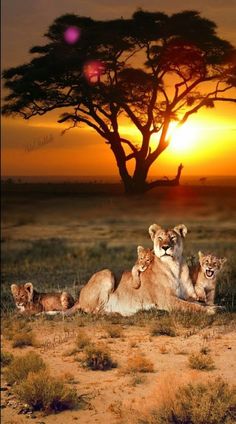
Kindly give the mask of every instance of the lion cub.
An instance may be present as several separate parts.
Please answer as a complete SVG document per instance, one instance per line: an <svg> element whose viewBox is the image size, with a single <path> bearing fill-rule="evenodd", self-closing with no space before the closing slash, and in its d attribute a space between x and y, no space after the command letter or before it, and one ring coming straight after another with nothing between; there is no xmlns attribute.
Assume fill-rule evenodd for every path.
<svg viewBox="0 0 236 424"><path fill-rule="evenodd" d="M26 283L22 285L11 284L11 290L16 306L19 310L21 312L32 314L51 311L64 311L68 309L74 305L74 300L72 296L67 292L51 293L40 293L35 290L32 283Z"/></svg>
<svg viewBox="0 0 236 424"><path fill-rule="evenodd" d="M192 270L191 275L193 283L195 286L195 291L199 300L204 302L208 305L214 305L214 301L216 285L216 279L217 275L222 268L224 264L227 260L226 258L218 258L211 254L204 254L200 251L198 252L199 260L199 264Z"/></svg>
<svg viewBox="0 0 236 424"><path fill-rule="evenodd" d="M149 266L153 260L154 258L154 254L150 249L146 249L142 246L138 246L137 249L138 258L136 262L131 271L133 280L133 288L137 289L140 287L141 283L140 277L140 273L145 271Z"/></svg>

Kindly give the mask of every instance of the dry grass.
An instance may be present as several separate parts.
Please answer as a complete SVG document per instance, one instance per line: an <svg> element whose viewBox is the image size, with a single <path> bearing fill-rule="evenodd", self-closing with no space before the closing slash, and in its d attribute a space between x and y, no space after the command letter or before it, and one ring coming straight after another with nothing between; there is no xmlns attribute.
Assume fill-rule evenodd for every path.
<svg viewBox="0 0 236 424"><path fill-rule="evenodd" d="M162 344L164 345L160 345L159 348L158 347L160 353L163 354L167 354L168 353L168 349L166 345L167 344Z"/></svg>
<svg viewBox="0 0 236 424"><path fill-rule="evenodd" d="M10 364L13 360L14 356L9 352L2 350L1 351L1 357L0 355L1 362L1 366L4 367L10 365Z"/></svg>
<svg viewBox="0 0 236 424"><path fill-rule="evenodd" d="M153 408L151 412L143 419L138 421L141 424L222 424L234 424L236 419L236 388L228 386L230 385L220 378L203 383L190 383L181 387L176 387L173 389L174 385L172 385L172 391L165 394L162 398L161 404Z"/></svg>
<svg viewBox="0 0 236 424"><path fill-rule="evenodd" d="M165 316L161 317L158 321L153 324L151 328L151 335L154 336L159 336L163 335L167 336L174 337L177 335L176 330L176 326L172 316L168 315L170 316Z"/></svg>
<svg viewBox="0 0 236 424"><path fill-rule="evenodd" d="M6 370L5 375L6 380L9 384L18 383L23 380L27 378L28 374L31 372L37 372L46 368L46 366L44 362L41 357L37 354L33 352L30 352L25 355L20 357L15 357Z"/></svg>
<svg viewBox="0 0 236 424"><path fill-rule="evenodd" d="M117 363L111 358L110 353L108 350L106 346L100 345L90 345L86 350L86 356L84 364L86 367L94 371L99 370L106 371L117 367Z"/></svg>
<svg viewBox="0 0 236 424"><path fill-rule="evenodd" d="M77 336L75 343L75 349L76 347L77 351L81 351L82 350L91 344L91 340L90 339L85 332L81 330Z"/></svg>
<svg viewBox="0 0 236 424"><path fill-rule="evenodd" d="M107 334L110 338L121 338L123 334L122 327L118 325L110 324L106 324L104 327L105 330Z"/></svg>
<svg viewBox="0 0 236 424"><path fill-rule="evenodd" d="M57 412L67 409L73 409L78 403L78 397L75 389L68 388L62 380L52 377L45 369L38 372L30 372L25 380L21 381L16 388L15 391L21 401L27 404L35 410L40 410L46 413Z"/></svg>
<svg viewBox="0 0 236 424"><path fill-rule="evenodd" d="M189 364L190 368L200 370L209 371L214 369L215 367L212 357L207 354L203 353L199 352L201 353L194 353L189 356Z"/></svg>
<svg viewBox="0 0 236 424"><path fill-rule="evenodd" d="M20 334L14 334L12 338L12 347L15 348L22 348L28 346L35 346L36 344L36 340L34 334L31 332L26 333L22 332L18 333Z"/></svg>
<svg viewBox="0 0 236 424"><path fill-rule="evenodd" d="M127 363L123 370L124 373L132 374L140 372L143 373L147 373L154 372L154 366L153 364L144 354L140 353L136 353L128 358Z"/></svg>

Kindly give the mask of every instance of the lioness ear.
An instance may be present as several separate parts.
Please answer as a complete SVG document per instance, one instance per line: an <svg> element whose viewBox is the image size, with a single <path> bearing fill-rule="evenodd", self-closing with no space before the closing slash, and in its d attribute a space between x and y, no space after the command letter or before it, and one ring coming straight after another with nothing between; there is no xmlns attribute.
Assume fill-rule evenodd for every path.
<svg viewBox="0 0 236 424"><path fill-rule="evenodd" d="M227 258L222 258L221 257L220 262L221 267L223 267L223 265L227 262Z"/></svg>
<svg viewBox="0 0 236 424"><path fill-rule="evenodd" d="M198 253L198 254L200 261L204 255L200 250Z"/></svg>
<svg viewBox="0 0 236 424"><path fill-rule="evenodd" d="M149 228L149 234L151 238L152 241L154 241L155 235L157 231L161 229L161 226L160 226L156 224L152 224Z"/></svg>
<svg viewBox="0 0 236 424"><path fill-rule="evenodd" d="M138 256L142 254L141 253L145 250L143 246L138 246L137 248L137 252Z"/></svg>
<svg viewBox="0 0 236 424"><path fill-rule="evenodd" d="M15 284L11 284L11 291L13 295L16 294L18 286Z"/></svg>
<svg viewBox="0 0 236 424"><path fill-rule="evenodd" d="M174 231L178 233L180 236L184 238L186 236L187 232L188 231L186 226L183 224L181 224L179 225L175 227L174 226Z"/></svg>
<svg viewBox="0 0 236 424"><path fill-rule="evenodd" d="M29 301L31 301L33 297L33 284L31 283L28 283L24 284L24 286L25 288L29 294Z"/></svg>

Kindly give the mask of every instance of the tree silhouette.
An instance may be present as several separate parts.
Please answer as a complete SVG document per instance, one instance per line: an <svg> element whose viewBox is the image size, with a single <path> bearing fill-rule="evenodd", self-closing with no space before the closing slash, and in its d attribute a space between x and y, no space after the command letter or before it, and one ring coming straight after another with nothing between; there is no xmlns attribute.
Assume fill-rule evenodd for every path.
<svg viewBox="0 0 236 424"><path fill-rule="evenodd" d="M203 107L213 108L216 101L235 101L232 91L236 84L235 67L235 50L231 44L217 36L215 23L200 16L197 11L186 11L168 16L163 13L137 10L130 19L122 19L107 21L95 21L90 18L67 14L56 19L45 35L49 41L43 46L33 47L29 52L35 55L30 63L3 71L5 86L11 92L6 96L3 111L4 115L20 114L25 120L37 115L43 115L54 109L63 109L58 123L71 121L70 128L79 125L87 125L97 132L112 149L126 193L140 193L159 185L178 185L183 165L179 166L177 175L173 180L167 179L149 182L147 178L150 167L168 146L168 129L171 121L176 120L179 125L183 125L189 117ZM140 137L135 143L121 135L120 124L124 116L128 117L132 124L139 131ZM157 135L150 148L150 141L153 134ZM72 34L73 40L67 39L68 31Z"/></svg>

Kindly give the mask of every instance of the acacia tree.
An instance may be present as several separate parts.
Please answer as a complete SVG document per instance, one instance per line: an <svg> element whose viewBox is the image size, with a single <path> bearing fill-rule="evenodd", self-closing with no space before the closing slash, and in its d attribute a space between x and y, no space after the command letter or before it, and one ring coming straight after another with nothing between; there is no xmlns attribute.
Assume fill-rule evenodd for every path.
<svg viewBox="0 0 236 424"><path fill-rule="evenodd" d="M6 96L2 114L9 115L19 114L25 119L44 114L55 109L63 109L58 123L71 121L70 128L80 125L89 126L99 134L110 147L115 157L121 178L127 193L140 193L159 185L178 185L183 165L179 166L177 176L172 180L159 180L148 183L147 178L150 167L168 146L168 129L171 121L175 120L182 126L189 117L203 107L213 107L217 101L235 101L232 91L236 84L235 69L235 50L231 44L217 36L215 23L200 16L197 11L186 11L169 16L158 12L154 13L138 10L133 15L131 19L121 19L109 21L95 21L90 18L73 15L64 15L56 19L45 35L49 42L43 46L32 47L30 53L36 55L29 63L3 71L5 87L11 92ZM123 137L120 130L120 123L125 115L140 133L140 139L135 142ZM80 38L72 44L65 41L65 33L70 27L79 28ZM156 134L154 148L149 147L152 134ZM129 163L133 163L133 171L130 171Z"/></svg>

